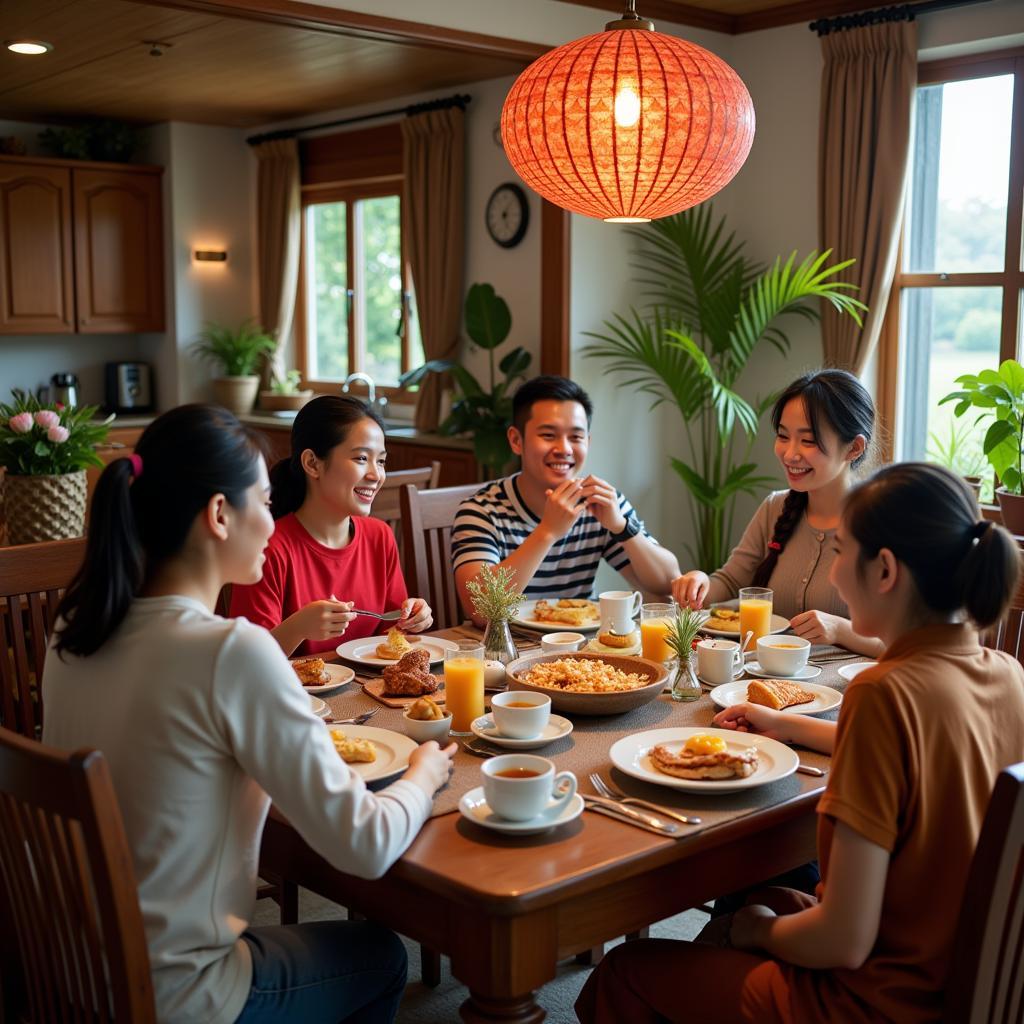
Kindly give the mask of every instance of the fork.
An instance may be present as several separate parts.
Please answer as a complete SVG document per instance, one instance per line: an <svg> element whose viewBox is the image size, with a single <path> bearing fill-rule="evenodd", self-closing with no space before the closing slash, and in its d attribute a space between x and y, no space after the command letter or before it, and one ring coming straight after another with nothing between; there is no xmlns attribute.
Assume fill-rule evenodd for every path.
<svg viewBox="0 0 1024 1024"><path fill-rule="evenodd" d="M344 719L339 719L331 717L324 718L324 721L330 725L343 724L362 725L371 718L378 712L379 708L373 708L352 718Z"/></svg>
<svg viewBox="0 0 1024 1024"><path fill-rule="evenodd" d="M354 614L369 617L387 622L399 621L402 617L402 610L398 609L384 613L378 613L371 611L352 608L351 612Z"/></svg>
<svg viewBox="0 0 1024 1024"><path fill-rule="evenodd" d="M695 825L702 823L702 819L695 816L686 816L657 804L643 799L628 796L615 785L604 780L599 773L590 773L589 780L599 794L617 802L645 808L656 813L673 819L685 824Z"/></svg>

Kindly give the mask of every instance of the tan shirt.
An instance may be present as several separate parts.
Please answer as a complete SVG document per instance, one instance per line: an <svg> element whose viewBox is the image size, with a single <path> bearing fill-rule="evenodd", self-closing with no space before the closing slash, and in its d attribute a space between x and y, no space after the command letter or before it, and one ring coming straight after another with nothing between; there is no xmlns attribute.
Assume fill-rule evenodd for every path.
<svg viewBox="0 0 1024 1024"><path fill-rule="evenodd" d="M794 1020L891 1021L908 1024L939 1020L950 955L968 871L998 771L1024 759L1024 671L1014 658L979 646L976 630L961 624L915 630L892 645L876 668L862 672L847 689L839 720L835 753L826 791L819 804L818 850L825 887L835 823L840 821L891 853L877 940L868 960L858 970L811 971L790 969Z"/></svg>
<svg viewBox="0 0 1024 1024"><path fill-rule="evenodd" d="M811 609L848 618L848 609L829 581L829 573L834 557L832 542L835 530L818 530L811 527L804 514L780 554L768 584L773 591L773 612L789 618ZM767 555L776 520L781 512L788 490L771 493L758 509L726 564L712 575L707 604L737 598L739 589L752 585L753 574Z"/></svg>

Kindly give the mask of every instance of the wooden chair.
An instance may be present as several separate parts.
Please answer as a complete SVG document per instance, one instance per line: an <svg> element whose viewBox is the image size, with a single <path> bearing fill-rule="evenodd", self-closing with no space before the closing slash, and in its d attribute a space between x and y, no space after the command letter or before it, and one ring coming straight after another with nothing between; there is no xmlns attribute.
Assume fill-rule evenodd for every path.
<svg viewBox="0 0 1024 1024"><path fill-rule="evenodd" d="M1024 574L1023 574L1009 608L1001 621L983 633L981 642L985 645L1010 654L1024 665Z"/></svg>
<svg viewBox="0 0 1024 1024"><path fill-rule="evenodd" d="M3 929L16 940L23 967L24 999L30 1021L122 1021L134 1024L156 1024L156 1016L147 948L131 856L106 761L98 751L83 750L68 755L0 728L0 899L7 905L13 927Z"/></svg>
<svg viewBox="0 0 1024 1024"><path fill-rule="evenodd" d="M0 725L34 740L41 734L43 710L40 684L47 645L54 623L60 598L84 559L85 538L71 540L50 542L0 548L0 704Z"/></svg>
<svg viewBox="0 0 1024 1024"><path fill-rule="evenodd" d="M943 1024L1007 1024L1024 1020L1024 762L1003 770L997 778L972 863L961 910L945 995Z"/></svg>
<svg viewBox="0 0 1024 1024"><path fill-rule="evenodd" d="M388 523L394 534L399 551L400 563L406 575L407 569L401 525L401 514L400 491L402 486L413 485L420 491L437 488L441 466L441 462L434 459L428 467L393 471L387 475L383 484L373 503L371 515Z"/></svg>
<svg viewBox="0 0 1024 1024"><path fill-rule="evenodd" d="M477 483L422 492L414 486L406 485L401 488L401 520L406 563L406 582L410 594L424 598L433 609L435 629L449 628L462 622L464 618L457 592L452 568L451 535L455 514L462 501L476 493L483 485Z"/></svg>

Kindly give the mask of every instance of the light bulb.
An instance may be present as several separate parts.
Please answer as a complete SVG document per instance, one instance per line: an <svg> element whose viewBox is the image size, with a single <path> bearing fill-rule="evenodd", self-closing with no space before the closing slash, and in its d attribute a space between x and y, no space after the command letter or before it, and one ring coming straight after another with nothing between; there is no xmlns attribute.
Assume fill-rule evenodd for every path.
<svg viewBox="0 0 1024 1024"><path fill-rule="evenodd" d="M615 122L619 127L628 128L634 126L640 118L641 106L639 97L632 87L627 86L620 89L615 98L614 109Z"/></svg>
<svg viewBox="0 0 1024 1024"><path fill-rule="evenodd" d="M53 48L52 44L43 41L29 40L15 40L6 43L7 49L16 53L28 55L41 55L50 52Z"/></svg>

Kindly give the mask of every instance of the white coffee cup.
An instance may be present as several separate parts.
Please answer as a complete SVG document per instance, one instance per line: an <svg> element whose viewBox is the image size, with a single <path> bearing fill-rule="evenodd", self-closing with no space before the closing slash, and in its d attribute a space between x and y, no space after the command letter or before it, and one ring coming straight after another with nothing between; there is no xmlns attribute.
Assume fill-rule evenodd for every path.
<svg viewBox="0 0 1024 1024"><path fill-rule="evenodd" d="M771 634L757 639L757 656L760 667L767 672L785 676L796 676L807 664L811 645L808 640L796 636Z"/></svg>
<svg viewBox="0 0 1024 1024"><path fill-rule="evenodd" d="M562 631L545 634L541 637L541 646L543 651L550 653L564 653L576 651L585 639L583 633Z"/></svg>
<svg viewBox="0 0 1024 1024"><path fill-rule="evenodd" d="M705 639L697 643L698 676L704 681L714 685L720 685L732 682L738 670L742 668L743 660L739 643L730 640L718 639Z"/></svg>
<svg viewBox="0 0 1024 1024"><path fill-rule="evenodd" d="M551 711L551 699L548 695L527 691L507 691L493 696L491 700L491 713L499 733L503 736L515 739L531 739L540 735L548 723Z"/></svg>
<svg viewBox="0 0 1024 1024"><path fill-rule="evenodd" d="M562 808L576 795L577 781L573 772L565 771L555 774L553 761L538 756L521 754L511 754L494 757L484 762L481 768L485 798L489 807L499 816L511 821L529 821L548 809Z"/></svg>
<svg viewBox="0 0 1024 1024"><path fill-rule="evenodd" d="M634 621L640 610L643 598L639 591L607 591L599 594L600 618L600 627L602 632L611 632L623 635L631 633L635 630Z"/></svg>

